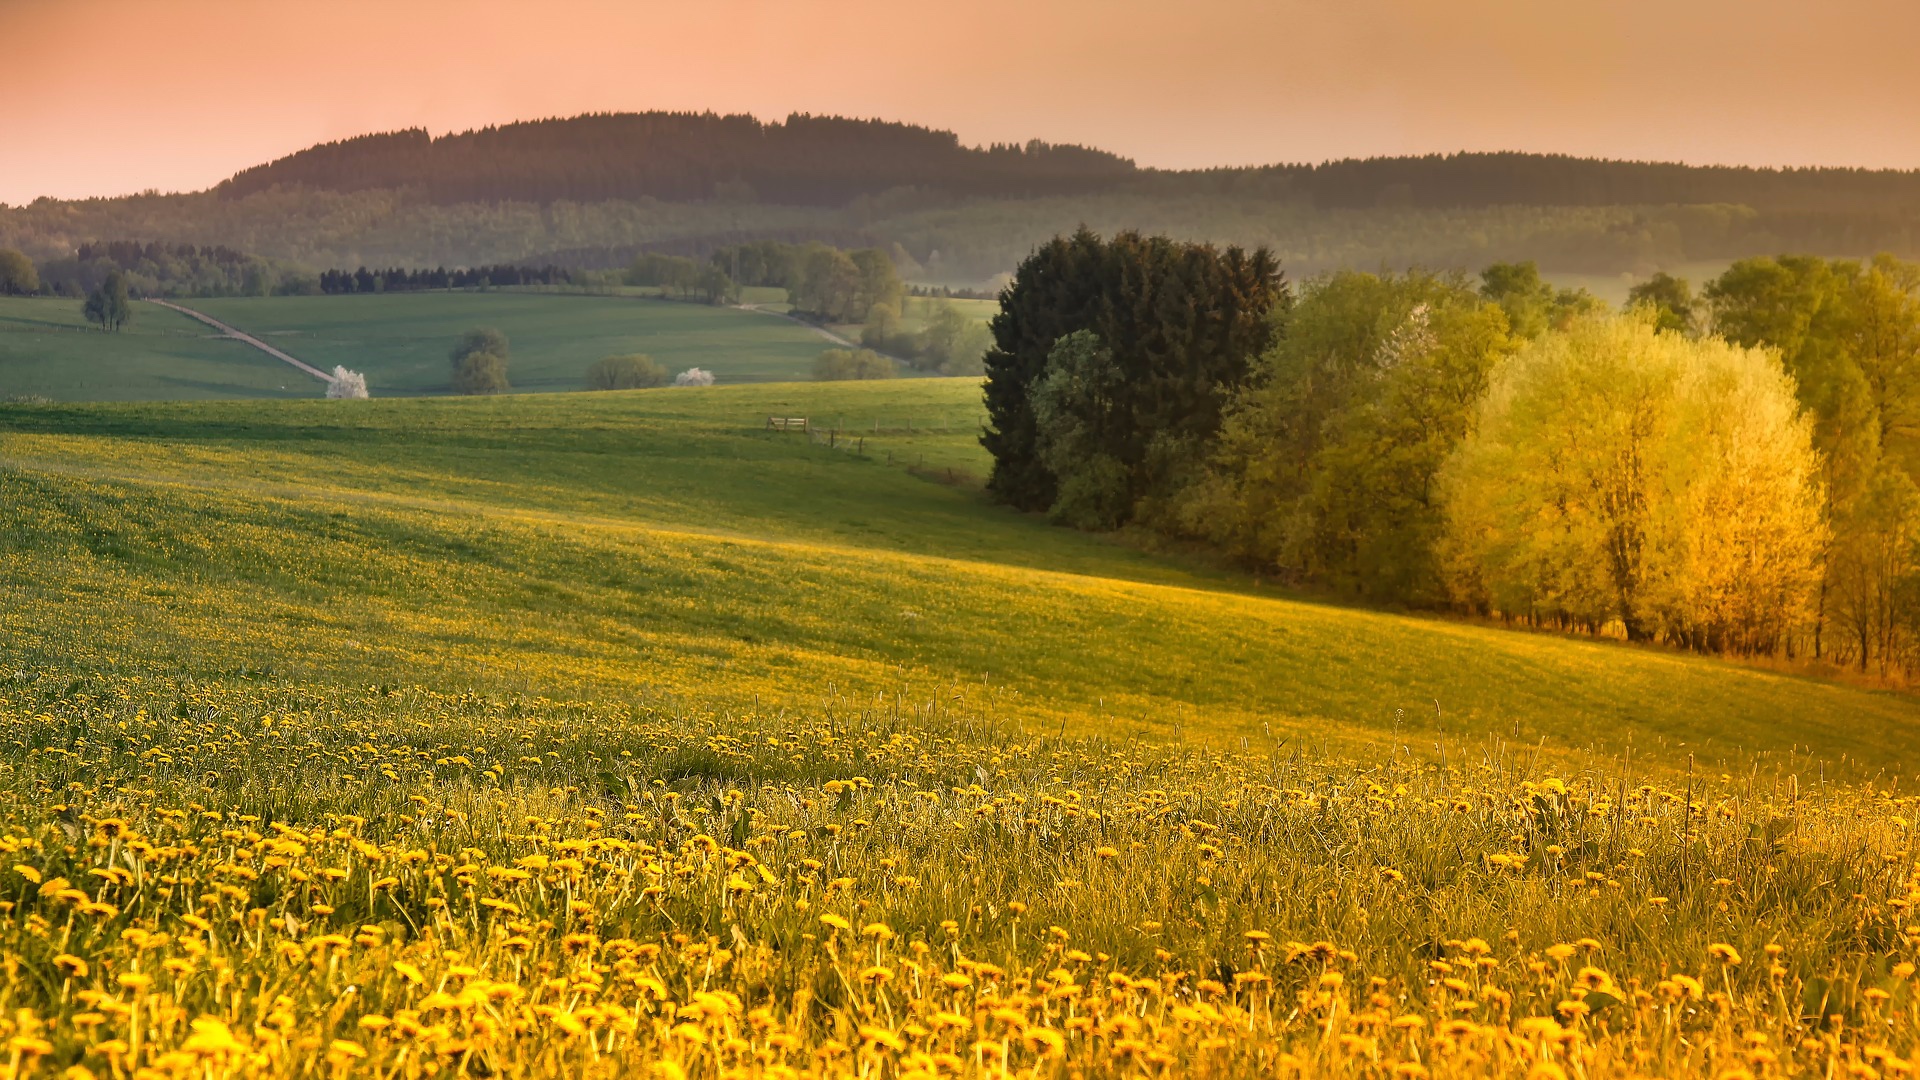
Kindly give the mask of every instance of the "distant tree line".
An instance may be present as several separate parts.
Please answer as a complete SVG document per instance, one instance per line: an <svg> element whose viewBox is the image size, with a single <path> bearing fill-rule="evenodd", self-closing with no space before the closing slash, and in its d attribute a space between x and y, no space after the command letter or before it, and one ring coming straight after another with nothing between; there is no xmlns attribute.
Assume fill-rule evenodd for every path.
<svg viewBox="0 0 1920 1080"><path fill-rule="evenodd" d="M1920 171L1831 168L1779 169L1604 160L1528 153L1465 153L1187 171L1141 170L1122 157L1083 147L1038 143L965 148L954 134L909 124L799 114L768 124L746 115L658 113L590 115L519 123L433 138L419 129L360 137L313 147L237 174L216 190L234 199L279 186L342 192L407 188L436 203L637 200L752 202L807 206L847 204L854 199L921 188L951 197L1033 197L1128 189L1156 195L1249 192L1331 208L1414 207L1743 205L1759 211L1882 212L1909 214L1920 199Z"/></svg>
<svg viewBox="0 0 1920 1080"><path fill-rule="evenodd" d="M909 294L917 298L929 298L975 300L990 300L997 299L997 293L993 291L960 287L915 285L910 287Z"/></svg>
<svg viewBox="0 0 1920 1080"><path fill-rule="evenodd" d="M551 265L538 267L507 264L467 268L387 269L325 270L318 275L318 291L324 294L349 294L542 285L571 285L578 277L571 271Z"/></svg>
<svg viewBox="0 0 1920 1080"><path fill-rule="evenodd" d="M1920 267L1888 256L1864 262L1795 256L1740 261L1697 295L1689 283L1663 274L1638 285L1625 312L1611 312L1588 294L1547 285L1532 264L1494 264L1479 274L1333 272L1290 289L1267 259L1121 234L1107 241L1086 232L1053 240L1020 267L993 322L987 388L994 495L1080 528L1138 528L1205 543L1280 579L1390 605L1450 609L1517 623L1730 654L1802 656L1894 675L1920 667Z"/></svg>
<svg viewBox="0 0 1920 1080"><path fill-rule="evenodd" d="M31 204L0 209L0 247L17 248L44 264L71 258L78 243L114 236L157 236L251 251L276 267L557 265L574 271L624 269L639 252L670 253L705 261L713 251L761 238L797 245L817 240L848 251L872 246L889 252L902 275L923 282L978 283L1002 275L1048 238L1084 223L1107 234L1127 227L1220 245L1266 246L1296 274L1385 265L1475 270L1492 262L1532 260L1550 272L1642 275L1678 264L1797 250L1861 256L1880 251L1920 258L1920 202L1889 209L1758 209L1738 203L1574 205L1499 203L1468 207L1381 204L1327 209L1277 176L1240 178L1146 182L1067 197L952 199L888 193L836 207L630 201L579 203L487 202L435 207L404 191L330 192L281 188L236 200L203 194ZM267 271L257 283L271 291L318 289L309 271L290 277ZM168 292L241 291L241 285L188 283ZM157 279L141 286L160 293Z"/></svg>
<svg viewBox="0 0 1920 1080"><path fill-rule="evenodd" d="M708 263L735 278L740 285L784 288L795 311L815 315L824 321L846 323L863 321L873 304L898 303L905 292L892 254L877 247L843 249L819 242L792 244L770 241L759 241L715 249Z"/></svg>
<svg viewBox="0 0 1920 1080"><path fill-rule="evenodd" d="M689 257L655 253L644 253L636 257L625 273L625 282L630 285L659 288L664 295L716 305L732 302L738 298L738 285L725 269L716 263L702 261Z"/></svg>
<svg viewBox="0 0 1920 1080"><path fill-rule="evenodd" d="M221 246L119 240L81 243L71 256L47 258L36 263L15 249L0 253L0 294L21 295L37 293L81 298L95 292L115 274L137 296L229 296L281 294L313 291L310 274L300 268Z"/></svg>

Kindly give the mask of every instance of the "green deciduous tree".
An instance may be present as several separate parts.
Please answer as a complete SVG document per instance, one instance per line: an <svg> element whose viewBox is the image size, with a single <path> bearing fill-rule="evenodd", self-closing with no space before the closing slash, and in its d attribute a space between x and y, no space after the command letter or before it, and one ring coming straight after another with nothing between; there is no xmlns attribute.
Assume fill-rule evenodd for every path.
<svg viewBox="0 0 1920 1080"><path fill-rule="evenodd" d="M1130 474L1135 466L1126 461L1126 377L1109 350L1094 332L1082 330L1060 337L1050 352L1046 371L1033 387L1031 398L1035 418L1040 459L1056 479L1056 494L1048 515L1057 522L1087 529L1110 529L1124 522L1131 510L1135 487Z"/></svg>
<svg viewBox="0 0 1920 1080"><path fill-rule="evenodd" d="M1854 660L1861 672L1877 661L1880 674L1886 675L1895 664L1909 659L1915 645L1914 632L1920 618L1920 490L1903 468L1884 462L1857 496L1848 502L1834 522L1834 537L1826 568L1825 614L1854 652Z"/></svg>
<svg viewBox="0 0 1920 1080"><path fill-rule="evenodd" d="M1300 580L1329 584L1386 602L1437 603L1446 599L1433 550L1443 522L1435 477L1473 418L1491 366L1513 348L1504 313L1458 278L1416 273L1400 276L1344 272L1310 282L1287 316L1286 334L1256 362L1251 380L1230 406L1205 481L1194 488L1183 509L1187 527L1244 558Z"/></svg>
<svg viewBox="0 0 1920 1080"><path fill-rule="evenodd" d="M789 290L789 298L796 312L808 315L825 322L840 323L864 320L866 311L856 311L861 296L862 276L860 268L846 252L815 244L798 259L795 282Z"/></svg>
<svg viewBox="0 0 1920 1080"><path fill-rule="evenodd" d="M450 353L452 372L452 388L456 393L473 395L502 393L511 388L507 378L507 367L510 354L509 343L504 334L494 328L474 328L463 333Z"/></svg>
<svg viewBox="0 0 1920 1080"><path fill-rule="evenodd" d="M970 317L955 304L948 302L936 302L932 313L920 337L917 348L921 365L948 376L977 375L983 372L983 358L992 341L992 336L986 325Z"/></svg>
<svg viewBox="0 0 1920 1080"><path fill-rule="evenodd" d="M587 374L587 382L590 389L604 391L648 388L664 386L670 377L669 373L649 356L641 354L604 357L589 367Z"/></svg>
<svg viewBox="0 0 1920 1080"><path fill-rule="evenodd" d="M1920 473L1920 266L1882 255L1867 263L1797 255L1741 260L1708 287L1704 295L1717 332L1738 343L1775 348L1795 381L1798 398L1813 420L1816 446L1821 452L1836 550L1825 561L1827 573L1816 609L1814 652L1825 656L1830 646L1824 631L1831 599L1845 635L1835 643L1843 652L1853 646L1872 650L1885 635L1857 635L1858 562L1847 551L1850 530L1883 517L1855 506L1877 484L1884 490L1883 470L1894 467L1912 477ZM1834 596L1840 572L1854 573L1850 598Z"/></svg>
<svg viewBox="0 0 1920 1080"><path fill-rule="evenodd" d="M1697 308L1699 302L1687 280L1659 271L1645 281L1632 286L1628 293L1626 308L1647 307L1655 313L1655 325L1659 330L1691 335L1697 332Z"/></svg>
<svg viewBox="0 0 1920 1080"><path fill-rule="evenodd" d="M504 393L511 389L507 376L507 361L496 354L485 352L469 353L455 363L451 385L455 393L467 395L487 395Z"/></svg>
<svg viewBox="0 0 1920 1080"><path fill-rule="evenodd" d="M28 256L17 250L9 248L0 248L0 295L24 295L38 292L40 288L40 279L34 263Z"/></svg>
<svg viewBox="0 0 1920 1080"><path fill-rule="evenodd" d="M1543 279L1534 261L1491 264L1482 273L1481 295L1501 306L1507 315L1512 332L1523 338L1535 338L1550 329L1566 327L1576 317L1598 313L1605 306L1584 289L1557 289Z"/></svg>
<svg viewBox="0 0 1920 1080"><path fill-rule="evenodd" d="M133 310L126 279L118 270L108 272L100 285L89 294L83 305L83 314L88 321L109 332L118 332L132 320Z"/></svg>
<svg viewBox="0 0 1920 1080"><path fill-rule="evenodd" d="M898 374L893 360L867 349L831 349L823 352L816 359L813 366L813 379L820 381L841 381L891 379Z"/></svg>

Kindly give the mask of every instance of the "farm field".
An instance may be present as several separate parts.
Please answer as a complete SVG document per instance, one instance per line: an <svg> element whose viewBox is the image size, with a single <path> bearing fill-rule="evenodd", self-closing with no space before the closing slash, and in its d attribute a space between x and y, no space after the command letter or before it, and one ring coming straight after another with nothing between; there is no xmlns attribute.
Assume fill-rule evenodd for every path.
<svg viewBox="0 0 1920 1080"><path fill-rule="evenodd" d="M531 392L585 389L586 367L604 356L644 351L673 372L697 365L712 371L720 382L779 381L806 378L814 358L831 344L806 327L765 315L697 304L556 293L493 291L279 298L224 298L199 301L197 309L257 336L327 371L338 363L366 374L374 397L445 393L448 387L447 352L459 334L476 326L491 326L506 334L513 350L508 374L517 391Z"/></svg>
<svg viewBox="0 0 1920 1080"><path fill-rule="evenodd" d="M977 382L929 379L465 399L0 405L0 819L6 823L0 953L17 965L7 1030L17 1066L116 1074L835 1076L1810 1075L1903 1064L1913 1042L1913 799L1899 784L1920 765L1916 699L1669 653L1310 603L996 508L938 471L982 473ZM767 415L801 416L844 432L865 455L764 428Z"/></svg>
<svg viewBox="0 0 1920 1080"><path fill-rule="evenodd" d="M154 305L139 304L134 322L120 334L104 334L85 323L78 299L0 297L0 398L45 397L60 400L148 400L226 398L293 398L316 396L314 380L248 346L220 338L204 324Z"/></svg>
<svg viewBox="0 0 1920 1080"><path fill-rule="evenodd" d="M604 356L644 351L674 372L701 365L724 383L807 379L815 356L833 344L808 327L769 314L639 298L532 292L498 291L261 298L197 298L178 301L278 347L324 371L341 364L366 375L374 397L445 394L449 383L447 354L458 334L480 325L504 331L513 345L509 376L520 392L583 390L587 366ZM138 304L131 328L116 336L89 329L75 300L0 298L0 396L40 396L62 401L318 397L322 386L251 347L217 337L206 325L151 304Z"/></svg>

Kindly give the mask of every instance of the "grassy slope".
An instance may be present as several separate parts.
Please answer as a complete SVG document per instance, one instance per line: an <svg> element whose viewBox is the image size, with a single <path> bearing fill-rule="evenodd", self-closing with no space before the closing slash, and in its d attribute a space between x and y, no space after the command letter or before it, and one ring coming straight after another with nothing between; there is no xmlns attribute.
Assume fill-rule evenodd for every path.
<svg viewBox="0 0 1920 1080"><path fill-rule="evenodd" d="M888 451L976 465L977 389L960 379L887 384L764 386L476 400L0 408L0 589L8 596L0 663L223 676L252 667L350 680L378 679L569 695L595 691L714 708L755 700L802 704L896 692L957 697L1023 723L1114 734L1183 735L1231 747L1243 739L1390 741L1481 754L1495 735L1519 747L1588 748L1679 762L1682 743L1710 763L1735 748L1804 751L1896 769L1920 762L1920 705L1909 699L1657 652L1288 601L988 506L972 490L928 482L884 463ZM761 429L776 411L868 426L866 460ZM916 435L871 434L873 417L914 416Z"/></svg>
<svg viewBox="0 0 1920 1080"><path fill-rule="evenodd" d="M311 378L240 343L219 339L203 324L154 305L137 304L133 323L120 334L104 334L90 327L82 317L80 302L70 299L0 298L0 397L36 395L63 400L145 400L244 397L286 398L315 396L318 385Z"/></svg>
<svg viewBox="0 0 1920 1080"><path fill-rule="evenodd" d="M377 396L445 393L448 387L447 352L458 335L471 327L492 326L506 334L513 348L508 377L520 391L559 391L584 389L586 367L606 355L645 352L674 372L696 365L711 370L722 383L807 378L813 358L830 345L805 327L770 316L701 305L616 297L511 292L441 293L295 298L236 298L195 301L197 309L254 334L325 370L339 363L367 374L371 391Z"/></svg>

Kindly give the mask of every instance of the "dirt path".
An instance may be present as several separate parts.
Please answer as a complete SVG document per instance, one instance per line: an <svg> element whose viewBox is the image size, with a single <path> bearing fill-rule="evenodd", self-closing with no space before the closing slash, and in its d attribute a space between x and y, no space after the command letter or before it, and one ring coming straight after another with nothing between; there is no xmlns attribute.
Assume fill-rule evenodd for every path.
<svg viewBox="0 0 1920 1080"><path fill-rule="evenodd" d="M172 310L202 322L220 331L223 335L252 346L274 357L327 384L333 381L330 375L252 336L197 311L166 301L149 298L147 302Z"/></svg>
<svg viewBox="0 0 1920 1080"><path fill-rule="evenodd" d="M740 309L781 318L807 328L828 341L848 349L859 349L859 345L820 325L755 304L741 304L736 306Z"/></svg>

